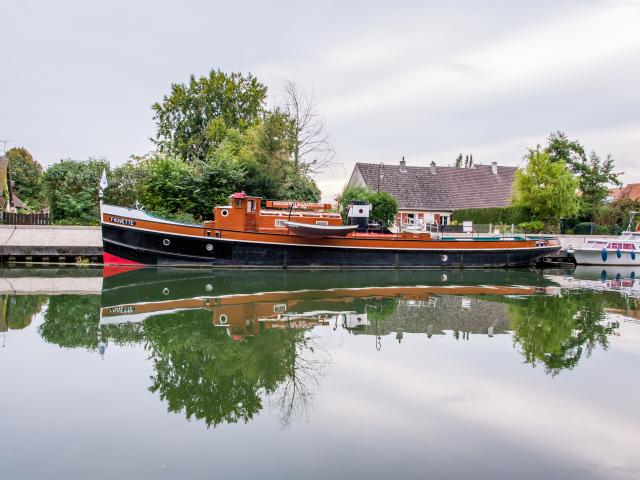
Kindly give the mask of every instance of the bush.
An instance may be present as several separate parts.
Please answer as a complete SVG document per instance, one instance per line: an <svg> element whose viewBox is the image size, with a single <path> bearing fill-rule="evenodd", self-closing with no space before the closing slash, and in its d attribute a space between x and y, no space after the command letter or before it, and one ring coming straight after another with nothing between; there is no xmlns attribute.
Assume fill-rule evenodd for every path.
<svg viewBox="0 0 640 480"><path fill-rule="evenodd" d="M545 227L544 223L540 221L536 220L533 221L520 223L518 227L528 233L540 233Z"/></svg>
<svg viewBox="0 0 640 480"><path fill-rule="evenodd" d="M477 208L473 209L463 209L452 212L452 221L462 222L465 221L471 221L475 224L518 224L530 221L532 217L532 213L528 208L521 206L509 206L507 207Z"/></svg>
<svg viewBox="0 0 640 480"><path fill-rule="evenodd" d="M370 220L377 222L385 229L394 224L398 210L398 205L396 199L391 195L386 192L377 192L362 186L353 186L345 189L339 199L343 221L346 222L349 204L353 201L360 200L369 202L371 206Z"/></svg>
<svg viewBox="0 0 640 480"><path fill-rule="evenodd" d="M78 161L67 159L50 166L44 173L44 183L46 190L52 218L55 223L91 225L99 222L99 206L98 191L100 179L103 171L109 167L107 160L91 159L87 161Z"/></svg>
<svg viewBox="0 0 640 480"><path fill-rule="evenodd" d="M395 223L396 217L398 210L398 204L396 200L393 196L386 192L380 191L382 192L373 193L369 196L369 200L372 206L371 209L371 220L380 224L383 228L387 228Z"/></svg>

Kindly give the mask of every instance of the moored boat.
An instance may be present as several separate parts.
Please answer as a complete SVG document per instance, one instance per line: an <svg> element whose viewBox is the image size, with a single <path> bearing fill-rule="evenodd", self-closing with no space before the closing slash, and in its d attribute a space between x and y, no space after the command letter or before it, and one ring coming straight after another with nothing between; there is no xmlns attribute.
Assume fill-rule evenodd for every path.
<svg viewBox="0 0 640 480"><path fill-rule="evenodd" d="M101 204L101 220L105 264L130 264L135 263L151 265L271 267L286 268L375 268L510 267L527 266L542 256L561 248L559 242L553 238L504 237L479 241L473 238L450 240L434 238L427 232L372 233L366 230L343 225L340 214L325 211L329 205L306 203L266 202L266 208L262 208L262 198L236 193L229 197L229 205L215 207L213 220L198 224L182 223L160 218L140 210Z"/></svg>
<svg viewBox="0 0 640 480"><path fill-rule="evenodd" d="M638 212L631 212L631 217L628 229L624 232L616 239L610 240L596 239L586 241L581 247L577 248L572 251L577 265L598 265L621 266L640 266L640 223L634 224L634 219Z"/></svg>

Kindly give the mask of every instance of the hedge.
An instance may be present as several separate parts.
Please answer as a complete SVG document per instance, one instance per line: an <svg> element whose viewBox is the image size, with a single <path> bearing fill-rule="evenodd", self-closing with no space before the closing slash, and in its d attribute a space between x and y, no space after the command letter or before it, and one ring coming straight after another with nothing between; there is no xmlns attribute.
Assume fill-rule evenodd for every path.
<svg viewBox="0 0 640 480"><path fill-rule="evenodd" d="M496 207L486 208L464 209L454 211L452 215L452 220L457 222L472 221L476 224L518 224L528 222L532 219L532 213L529 208L518 206L510 206L506 207Z"/></svg>

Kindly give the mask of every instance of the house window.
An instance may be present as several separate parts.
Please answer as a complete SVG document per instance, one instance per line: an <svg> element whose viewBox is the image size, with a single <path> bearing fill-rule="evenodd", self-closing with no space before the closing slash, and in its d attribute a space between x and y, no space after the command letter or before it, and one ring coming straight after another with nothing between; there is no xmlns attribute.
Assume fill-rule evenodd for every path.
<svg viewBox="0 0 640 480"><path fill-rule="evenodd" d="M278 227L282 228L286 227L284 219L276 219L275 222L275 227Z"/></svg>
<svg viewBox="0 0 640 480"><path fill-rule="evenodd" d="M440 219L440 224L443 226L447 226L448 224L448 217L446 216L441 216Z"/></svg>
<svg viewBox="0 0 640 480"><path fill-rule="evenodd" d="M408 213L407 216L407 221L408 225L415 225L415 213Z"/></svg>

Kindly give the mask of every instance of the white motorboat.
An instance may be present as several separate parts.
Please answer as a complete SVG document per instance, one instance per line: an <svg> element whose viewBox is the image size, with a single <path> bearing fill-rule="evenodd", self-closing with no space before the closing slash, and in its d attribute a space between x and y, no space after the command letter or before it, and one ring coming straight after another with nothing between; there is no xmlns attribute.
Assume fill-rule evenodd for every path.
<svg viewBox="0 0 640 480"><path fill-rule="evenodd" d="M634 224L634 218L639 212L631 212L631 219L629 224L628 231L623 232L617 239L607 240L600 239L588 240L580 247L573 250L573 254L578 265L598 265L621 266L640 266L640 223Z"/></svg>

